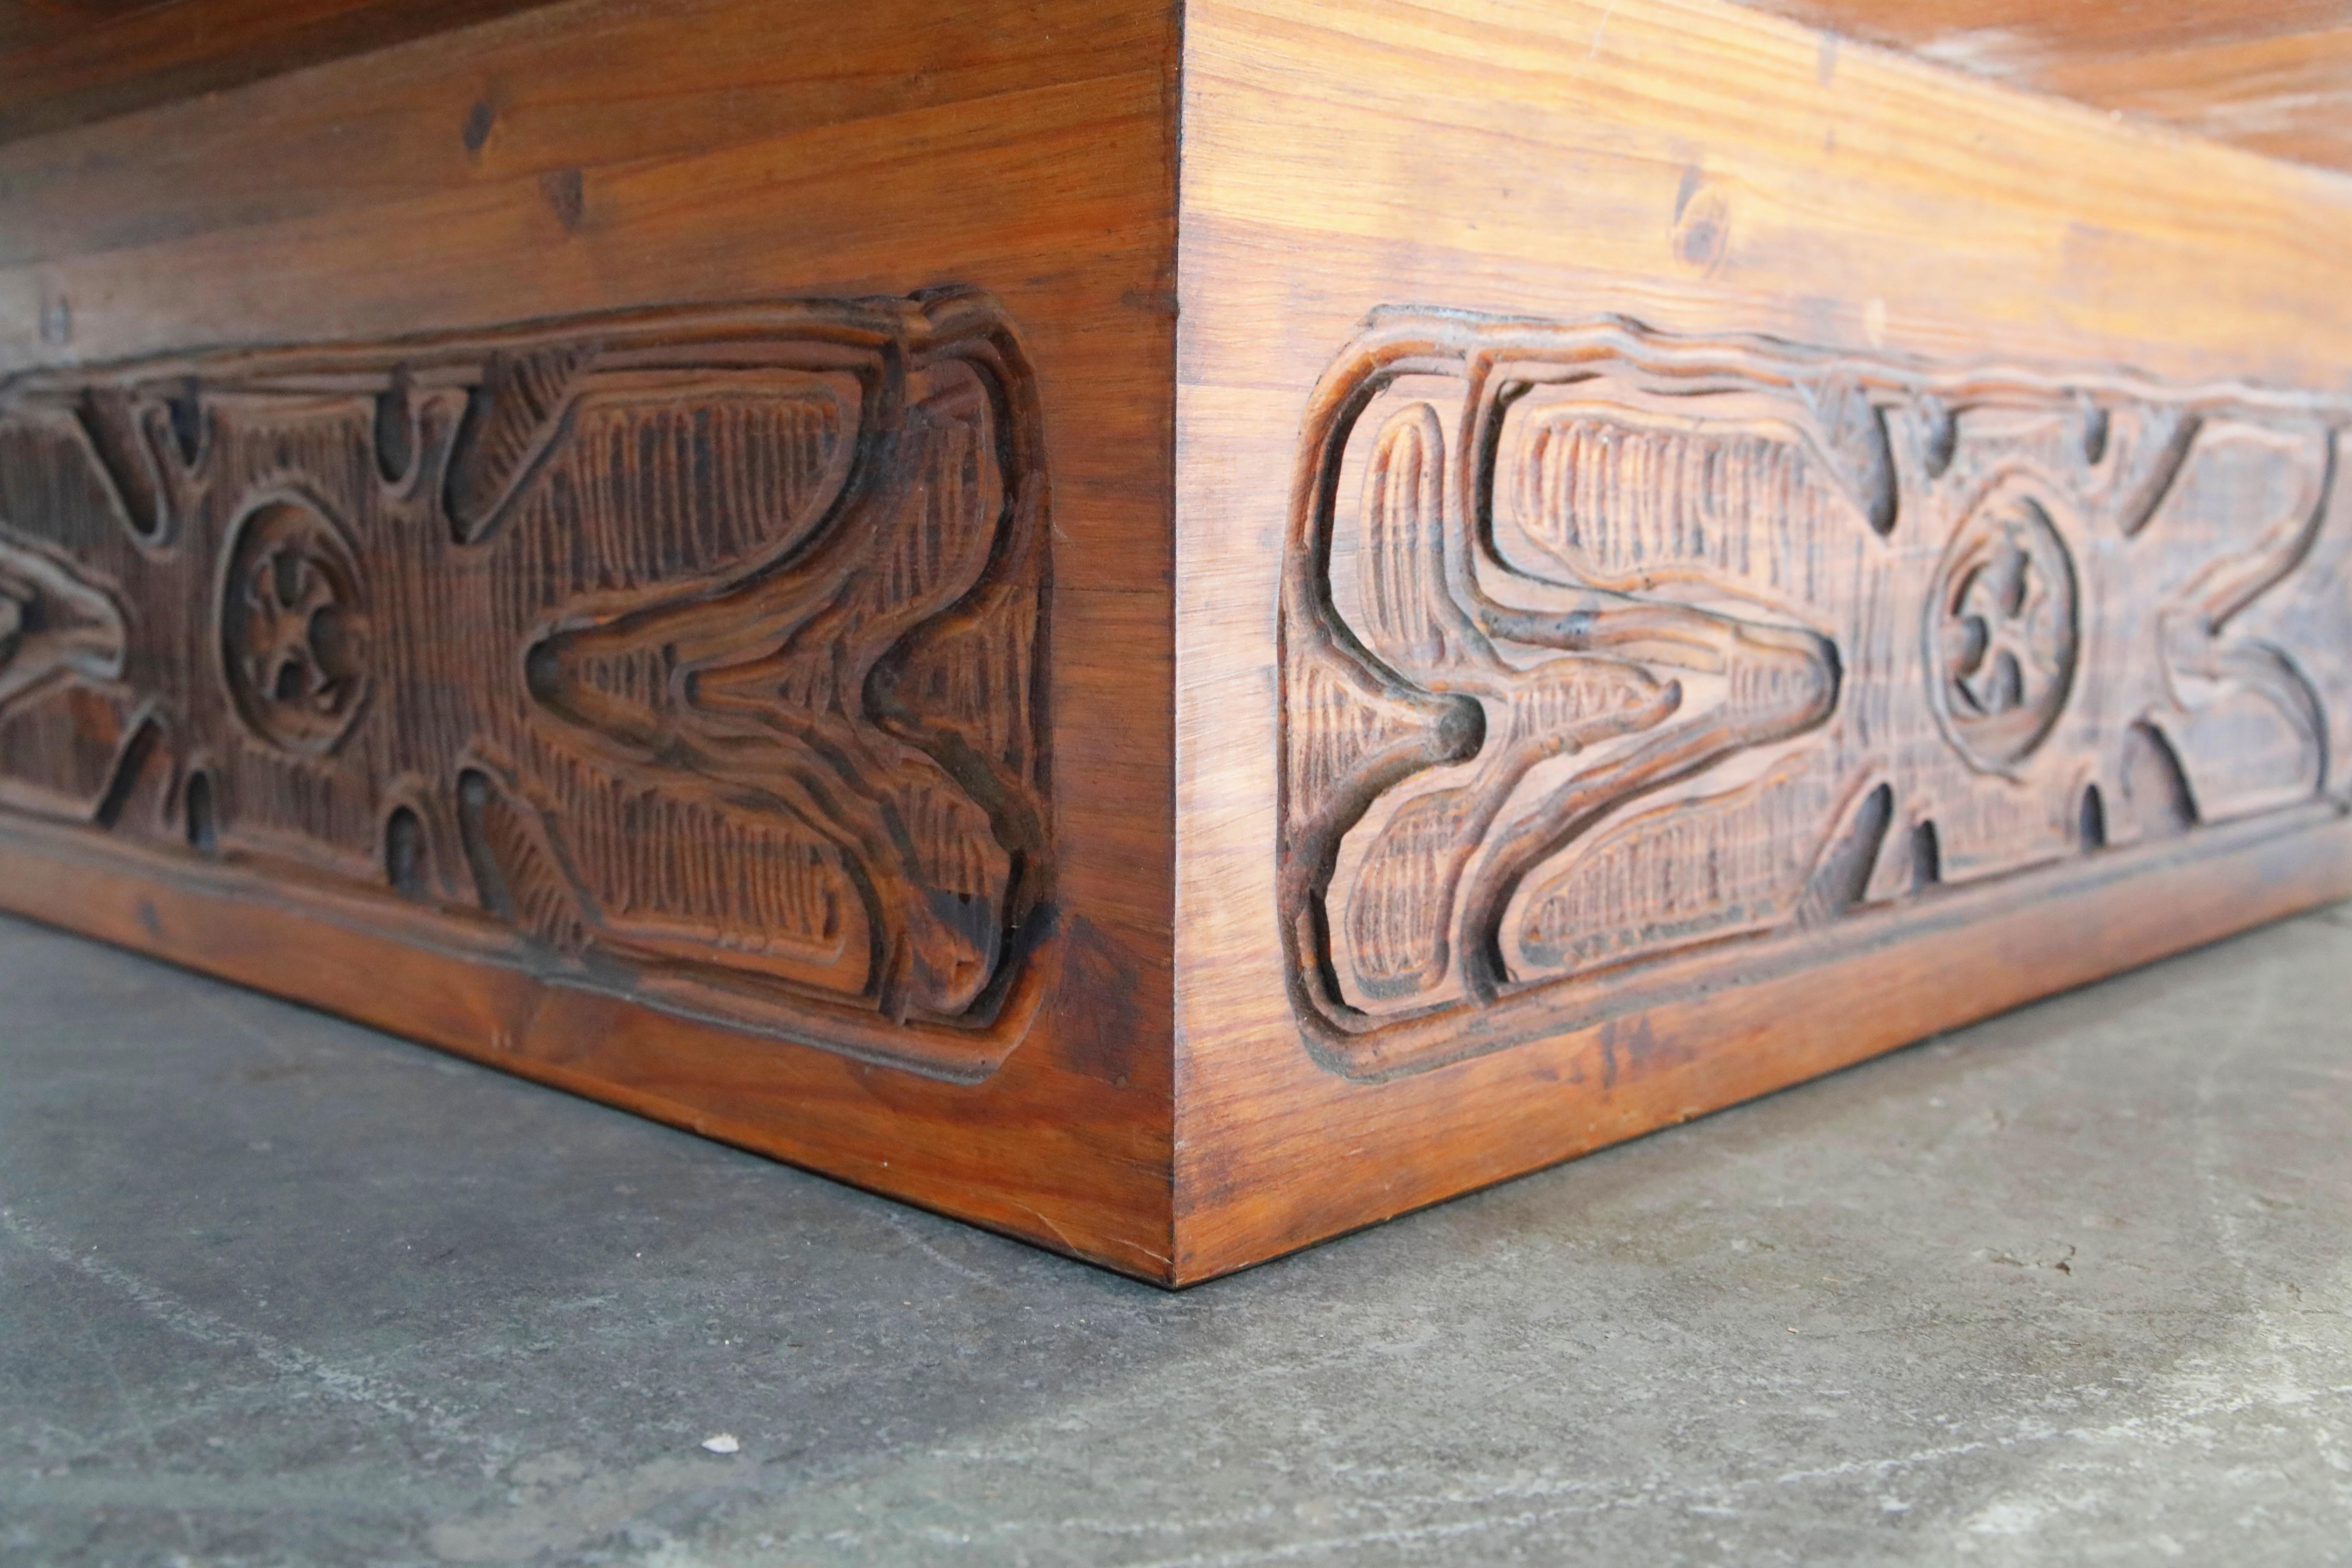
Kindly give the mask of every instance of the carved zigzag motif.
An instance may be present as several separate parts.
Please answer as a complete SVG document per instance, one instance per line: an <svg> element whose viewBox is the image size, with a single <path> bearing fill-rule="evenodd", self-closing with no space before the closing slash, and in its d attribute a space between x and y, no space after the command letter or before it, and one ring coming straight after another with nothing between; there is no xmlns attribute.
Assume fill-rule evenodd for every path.
<svg viewBox="0 0 2352 1568"><path fill-rule="evenodd" d="M1665 994L1712 963L1794 962L1954 889L2270 812L2318 807L2352 775L2352 639L2344 636L2352 547L2327 526L2340 405L2233 387L2173 391L2113 374L1951 373L1767 342L1683 340L1616 321L1580 326L1390 310L1328 372L1308 411L1285 572L1282 885L1295 1001L1313 1047L1343 1071L1380 1077L1572 1026L1593 995ZM1400 716L1468 704L1450 750L1372 728L1339 694L1362 689Z"/></svg>
<svg viewBox="0 0 2352 1568"><path fill-rule="evenodd" d="M988 813L930 753L883 728L867 698L871 674L910 632L970 595L988 566L1004 497L992 465L981 460L991 442L986 402L968 384L910 405L879 467L891 477L857 498L803 552L715 595L670 598L589 626L557 631L532 647L528 666L533 698L573 728L572 743L633 767L676 775L670 788L740 804L758 803L811 826L842 851L877 919L886 1010L957 1014L975 1001L1000 957L1012 856L992 833ZM896 682L899 713L909 693Z"/></svg>
<svg viewBox="0 0 2352 1568"><path fill-rule="evenodd" d="M1018 1039L1041 994L1030 963L1053 874L1042 650L1048 500L1035 391L1010 324L986 297L954 290L911 300L824 300L625 315L450 338L237 353L16 379L0 400L0 805L102 829L101 841L177 857L192 877L232 868L352 900L396 900L399 931L439 922L541 973L767 1033L966 1079L987 1072Z"/></svg>

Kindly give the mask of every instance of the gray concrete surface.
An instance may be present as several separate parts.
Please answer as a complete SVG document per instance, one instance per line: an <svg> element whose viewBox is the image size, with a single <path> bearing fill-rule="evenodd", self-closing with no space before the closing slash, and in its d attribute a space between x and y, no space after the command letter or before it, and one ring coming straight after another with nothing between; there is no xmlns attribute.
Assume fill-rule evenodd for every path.
<svg viewBox="0 0 2352 1568"><path fill-rule="evenodd" d="M1181 1296L1171 1296L396 1041L33 927L0 921L0 1563L25 1563L1188 1564L2352 1563L2352 909L2299 920Z"/></svg>

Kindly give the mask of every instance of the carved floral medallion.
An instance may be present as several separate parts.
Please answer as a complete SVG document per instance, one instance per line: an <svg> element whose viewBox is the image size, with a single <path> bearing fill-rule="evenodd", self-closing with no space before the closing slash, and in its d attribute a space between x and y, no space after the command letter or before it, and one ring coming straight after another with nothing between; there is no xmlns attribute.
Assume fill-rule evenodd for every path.
<svg viewBox="0 0 2352 1568"><path fill-rule="evenodd" d="M2344 811L2352 779L2352 531L2330 508L2342 405L2245 388L2170 388L2121 374L1956 371L1755 340L1687 340L1612 320L1578 326L1403 310L1380 312L1325 375L1307 416L1282 589L1281 914L1295 1005L1310 1047L1335 1069L1367 1078L1414 1070L1807 963L1924 920L1979 891L2120 874L2139 857L2194 853L2206 837Z"/></svg>
<svg viewBox="0 0 2352 1568"><path fill-rule="evenodd" d="M1048 924L1052 869L1043 636L1048 497L1035 389L1011 324L987 297L953 291L918 298L656 311L449 338L236 353L20 378L0 395L0 812L88 829L89 852L166 858L171 876L253 875L541 974L768 1035L961 1079L984 1076L1020 1038L1038 998L1032 952Z"/></svg>

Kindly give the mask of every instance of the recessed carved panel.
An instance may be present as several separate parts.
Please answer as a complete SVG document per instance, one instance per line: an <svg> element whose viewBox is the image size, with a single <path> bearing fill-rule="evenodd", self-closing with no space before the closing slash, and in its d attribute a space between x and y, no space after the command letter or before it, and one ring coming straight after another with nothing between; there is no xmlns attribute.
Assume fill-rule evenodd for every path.
<svg viewBox="0 0 2352 1568"><path fill-rule="evenodd" d="M1295 1001L1310 1044L1335 1068L1370 1078L1425 1068L1873 942L2003 900L2345 808L2352 784L2352 532L2330 507L2343 405L2238 387L2169 388L2122 374L1946 371L1764 342L1679 339L1616 321L1579 326L1383 311L1327 374L1307 416L1283 584L1281 889Z"/></svg>
<svg viewBox="0 0 2352 1568"><path fill-rule="evenodd" d="M359 920L743 1028L961 1078L988 1072L1026 1026L1051 874L1044 639L1048 500L1034 390L1009 324L984 297L947 295L660 312L383 345L237 353L19 380L0 395L0 808L85 827L97 852L135 855L167 875L283 889Z"/></svg>

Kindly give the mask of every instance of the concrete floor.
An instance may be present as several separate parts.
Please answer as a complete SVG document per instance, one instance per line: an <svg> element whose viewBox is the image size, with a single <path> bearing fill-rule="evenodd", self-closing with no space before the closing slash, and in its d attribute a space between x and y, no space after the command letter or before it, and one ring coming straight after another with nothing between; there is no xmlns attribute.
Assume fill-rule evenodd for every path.
<svg viewBox="0 0 2352 1568"><path fill-rule="evenodd" d="M26 925L0 922L0 1558L12 1563L1307 1564L2352 1563L2352 907L2285 924L1181 1296L1171 1296L405 1044Z"/></svg>

